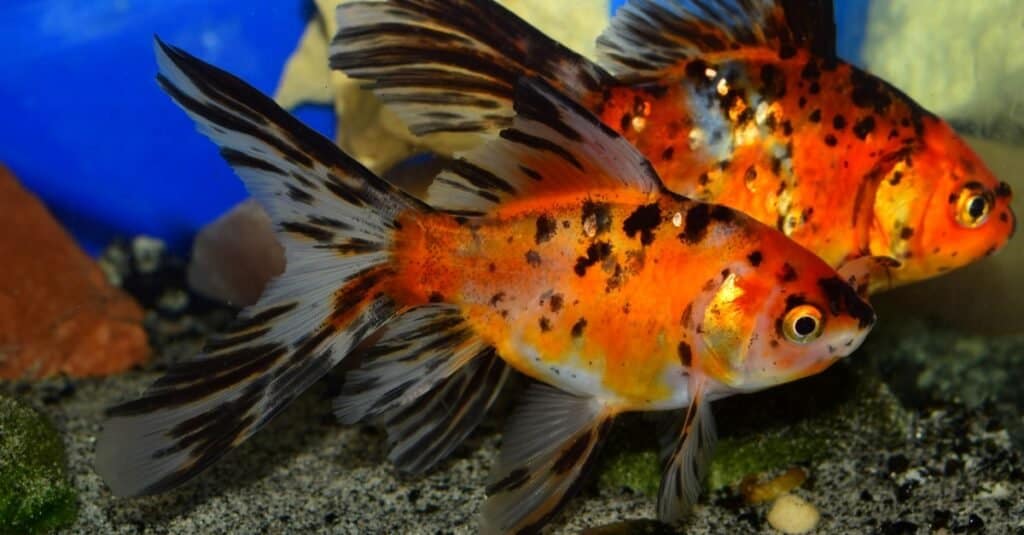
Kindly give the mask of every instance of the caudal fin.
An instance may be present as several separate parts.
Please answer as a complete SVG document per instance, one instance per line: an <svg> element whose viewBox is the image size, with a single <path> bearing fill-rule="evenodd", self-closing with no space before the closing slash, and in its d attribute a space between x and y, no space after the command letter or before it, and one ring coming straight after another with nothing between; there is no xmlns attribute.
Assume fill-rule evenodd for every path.
<svg viewBox="0 0 1024 535"><path fill-rule="evenodd" d="M219 145L221 154L243 180L251 193L267 209L286 252L287 270L270 284L256 304L244 310L229 331L208 341L202 355L171 369L136 400L111 408L97 446L96 468L116 495L140 495L162 492L187 481L254 433L319 378L346 357L352 347L393 317L397 307L381 289L392 274L389 264L392 235L401 213L430 209L381 180L246 83L156 39L159 85L196 121L199 130Z"/></svg>
<svg viewBox="0 0 1024 535"><path fill-rule="evenodd" d="M510 125L514 113L512 104L517 80L523 76L540 77L575 100L586 101L588 96L598 95L614 80L597 65L550 38L508 10L491 0L468 1L448 0L389 0L381 2L350 2L340 5L337 11L338 29L330 48L330 65L354 78L368 81L367 86L404 119L414 134L459 133L471 136L490 135Z"/></svg>

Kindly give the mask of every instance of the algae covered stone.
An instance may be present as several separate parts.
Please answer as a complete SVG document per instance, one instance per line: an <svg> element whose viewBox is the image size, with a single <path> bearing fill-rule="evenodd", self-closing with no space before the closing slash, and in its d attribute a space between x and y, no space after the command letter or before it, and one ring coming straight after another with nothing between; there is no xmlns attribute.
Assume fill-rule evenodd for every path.
<svg viewBox="0 0 1024 535"><path fill-rule="evenodd" d="M740 483L745 476L782 470L793 466L841 456L850 452L898 443L904 439L910 423L909 415L868 363L849 365L842 363L820 375L757 394L738 396L716 402L713 406L721 436L715 451L706 486L714 490ZM655 495L660 482L661 472L655 437L664 432L643 421L626 422L611 438L606 456L599 469L599 487L613 491L624 487L648 495Z"/></svg>
<svg viewBox="0 0 1024 535"><path fill-rule="evenodd" d="M25 534L52 531L68 524L74 519L78 508L75 493L67 481L64 446L57 432L44 417L31 408L10 398L0 397L0 534Z"/></svg>

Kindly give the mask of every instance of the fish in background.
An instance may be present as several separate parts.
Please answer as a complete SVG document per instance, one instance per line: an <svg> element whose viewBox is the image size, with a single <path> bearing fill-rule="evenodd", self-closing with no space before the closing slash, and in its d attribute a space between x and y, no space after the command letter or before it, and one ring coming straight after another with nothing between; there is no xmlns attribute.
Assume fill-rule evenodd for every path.
<svg viewBox="0 0 1024 535"><path fill-rule="evenodd" d="M225 332L210 339L200 357L174 366L137 399L110 409L97 444L96 468L117 496L161 493L181 485L251 436L364 341L377 339L348 377L334 407L342 422L376 421L388 430L391 458L404 472L421 473L446 456L476 427L513 369L534 379L510 419L482 512L483 533L536 532L575 490L618 413L688 408L665 467L658 510L663 521L679 520L696 500L715 437L710 401L726 396L763 389L819 372L856 349L875 323L874 311L848 281L872 275L869 270L839 273L773 228L727 207L694 201L667 190L648 161L629 142L541 79L522 78L512 95L514 116L495 139L455 159L432 185L430 206L379 178L246 83L158 40L159 84L214 142L256 199L265 206L287 255L286 271Z"/></svg>
<svg viewBox="0 0 1024 535"><path fill-rule="evenodd" d="M538 76L582 104L637 147L649 159L669 190L689 197L730 206L778 229L836 267L868 255L893 258L891 277L872 280L872 292L926 279L981 259L1002 247L1016 230L1009 185L999 181L950 126L886 82L837 57L832 0L631 0L620 8L598 41L598 65L556 42L492 0L389 0L345 3L337 9L338 31L331 46L331 65L366 84L419 134L460 133L488 138L510 122L515 81L522 76Z"/></svg>

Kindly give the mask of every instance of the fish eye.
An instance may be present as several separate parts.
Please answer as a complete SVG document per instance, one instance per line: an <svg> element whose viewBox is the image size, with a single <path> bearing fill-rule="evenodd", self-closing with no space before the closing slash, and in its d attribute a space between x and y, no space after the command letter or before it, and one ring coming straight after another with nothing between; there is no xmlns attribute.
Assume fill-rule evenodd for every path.
<svg viewBox="0 0 1024 535"><path fill-rule="evenodd" d="M957 199L956 210L956 218L958 223L962 226L968 228L975 228L983 224L988 219L993 203L992 195L979 185L974 182L965 186L961 191Z"/></svg>
<svg viewBox="0 0 1024 535"><path fill-rule="evenodd" d="M783 331L786 338L793 342L802 344L810 342L819 337L823 331L824 323L824 318L822 312L816 306L805 304L794 307L786 313L783 323Z"/></svg>

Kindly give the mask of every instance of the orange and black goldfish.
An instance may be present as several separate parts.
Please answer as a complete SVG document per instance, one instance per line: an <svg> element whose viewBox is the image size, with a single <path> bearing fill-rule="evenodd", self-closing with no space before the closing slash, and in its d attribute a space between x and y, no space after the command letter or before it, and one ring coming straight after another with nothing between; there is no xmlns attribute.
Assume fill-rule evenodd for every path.
<svg viewBox="0 0 1024 535"><path fill-rule="evenodd" d="M383 2L348 2L337 9L339 28L331 47L331 66L362 80L407 121L414 133L492 134L509 123L515 81L521 76L540 76L599 116L603 122L629 140L650 160L670 191L735 208L777 228L836 267L863 256L888 256L903 265L872 284L874 291L927 278L970 263L1001 248L1015 231L1010 186L997 180L981 160L948 125L888 83L836 57L832 0L632 0L619 10L597 42L600 66L573 52L491 0L390 0Z"/></svg>
<svg viewBox="0 0 1024 535"><path fill-rule="evenodd" d="M774 229L729 208L690 200L667 190L647 160L628 141L540 79L523 79L513 96L515 117L496 139L459 157L434 181L431 206L380 179L245 82L157 40L160 85L215 143L255 198L266 207L286 252L287 268L226 332L209 340L200 358L173 367L137 399L111 409L97 445L96 467L116 495L142 495L170 490L196 475L255 432L362 343L377 339L348 377L334 408L343 422L382 422L394 447L389 457L404 471L423 472L445 456L476 427L512 369L535 379L509 423L483 512L483 532L529 531L542 525L570 494L619 413L689 408L663 477L658 516L676 521L695 500L714 439L710 400L769 387L819 372L857 348L876 321L873 310L847 281L861 275L839 272Z"/></svg>

